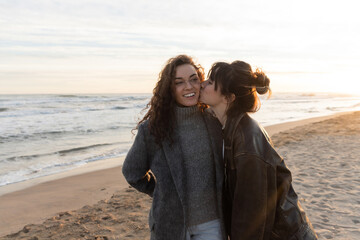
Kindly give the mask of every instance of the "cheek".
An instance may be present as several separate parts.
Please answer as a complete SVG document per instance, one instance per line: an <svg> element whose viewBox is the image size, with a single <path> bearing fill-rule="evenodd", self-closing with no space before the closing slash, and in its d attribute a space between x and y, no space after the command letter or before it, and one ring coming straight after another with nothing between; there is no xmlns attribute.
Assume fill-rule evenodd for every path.
<svg viewBox="0 0 360 240"><path fill-rule="evenodd" d="M214 93L214 90L212 86L208 86L205 90L207 94L211 95L212 94Z"/></svg>
<svg viewBox="0 0 360 240"><path fill-rule="evenodd" d="M197 92L199 92L201 88L201 84L198 84L194 85L194 87L195 88Z"/></svg>
<svg viewBox="0 0 360 240"><path fill-rule="evenodd" d="M175 92L176 97L178 98L182 95L182 91L180 89L176 89Z"/></svg>

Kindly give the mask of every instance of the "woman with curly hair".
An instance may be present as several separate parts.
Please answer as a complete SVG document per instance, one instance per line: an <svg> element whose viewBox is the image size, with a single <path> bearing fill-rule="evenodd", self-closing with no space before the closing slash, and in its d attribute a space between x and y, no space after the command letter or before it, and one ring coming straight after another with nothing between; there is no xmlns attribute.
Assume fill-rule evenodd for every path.
<svg viewBox="0 0 360 240"><path fill-rule="evenodd" d="M153 91L153 96L147 106L148 111L142 120L137 125L137 135L134 142L125 159L122 170L125 177L129 184L138 190L149 195L153 198L152 205L149 216L149 224L151 232L151 239L194 240L202 239L211 240L223 240L226 236L223 223L222 210L223 167L221 157L221 126L217 119L204 111L204 107L198 103L200 89L200 85L204 80L203 68L186 55L180 55L169 60L159 75L159 79Z"/></svg>
<svg viewBox="0 0 360 240"><path fill-rule="evenodd" d="M209 72L209 79L202 83L201 96L200 101L209 105L223 126L224 130L224 158L226 175L225 186L224 203L226 226L231 240L277 239L292 240L313 240L317 238L313 228L300 205L297 195L292 186L292 179L290 170L286 166L284 161L275 150L267 133L259 124L248 115L249 112L255 112L260 108L260 104L257 93L262 94L271 93L269 86L270 81L264 72L258 69L254 72L248 63L241 61L235 61L231 63L219 62L214 64Z"/></svg>

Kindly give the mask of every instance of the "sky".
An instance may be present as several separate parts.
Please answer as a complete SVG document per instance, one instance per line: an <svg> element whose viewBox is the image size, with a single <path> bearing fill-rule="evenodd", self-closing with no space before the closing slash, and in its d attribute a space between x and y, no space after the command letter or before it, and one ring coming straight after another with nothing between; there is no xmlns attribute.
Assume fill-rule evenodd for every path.
<svg viewBox="0 0 360 240"><path fill-rule="evenodd" d="M240 0L222 1L204 0L198 1L148 0L0 0L0 94L65 93L150 93L156 84L159 73L168 59L179 54L190 55L208 71L214 62L240 60L248 62L255 68L260 67L270 77L272 92L330 92L360 94L360 17L358 13L359 5L356 0L296 0Z"/></svg>

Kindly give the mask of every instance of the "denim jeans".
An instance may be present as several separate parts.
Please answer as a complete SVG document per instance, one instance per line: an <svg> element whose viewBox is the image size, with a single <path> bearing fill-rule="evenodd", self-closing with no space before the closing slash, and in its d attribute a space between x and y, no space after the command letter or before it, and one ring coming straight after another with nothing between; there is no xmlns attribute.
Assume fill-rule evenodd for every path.
<svg viewBox="0 0 360 240"><path fill-rule="evenodd" d="M220 221L221 220L218 219L214 220L197 225L189 227L187 231L187 233L186 240L223 240Z"/></svg>

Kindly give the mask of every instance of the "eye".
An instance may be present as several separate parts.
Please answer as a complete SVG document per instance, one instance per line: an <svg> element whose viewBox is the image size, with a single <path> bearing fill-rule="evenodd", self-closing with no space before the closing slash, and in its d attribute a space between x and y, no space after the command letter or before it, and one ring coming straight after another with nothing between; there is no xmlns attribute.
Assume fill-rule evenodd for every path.
<svg viewBox="0 0 360 240"><path fill-rule="evenodd" d="M200 81L199 78L193 78L189 81L191 81L195 83L199 82Z"/></svg>
<svg viewBox="0 0 360 240"><path fill-rule="evenodd" d="M184 83L183 81L175 81L175 85L180 85Z"/></svg>

